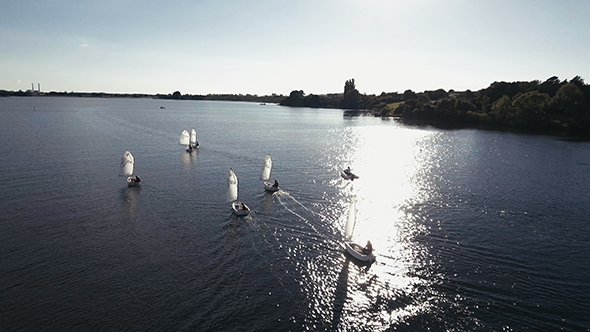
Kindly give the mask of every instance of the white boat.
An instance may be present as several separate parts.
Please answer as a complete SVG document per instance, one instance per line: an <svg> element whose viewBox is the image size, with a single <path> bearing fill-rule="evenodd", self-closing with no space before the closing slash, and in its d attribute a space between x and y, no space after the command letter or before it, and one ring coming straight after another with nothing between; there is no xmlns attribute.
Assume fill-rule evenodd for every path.
<svg viewBox="0 0 590 332"><path fill-rule="evenodd" d="M352 239L356 222L356 218L357 212L356 207L356 203L354 200L351 204L345 229L345 248L348 253L353 257L358 260L364 262L373 262L377 258L373 255L373 251L372 244L368 240L367 245L363 247Z"/></svg>
<svg viewBox="0 0 590 332"><path fill-rule="evenodd" d="M195 129L193 129L195 128L191 129L190 136L189 146L193 149L197 149L199 146L199 144L197 140L197 133Z"/></svg>
<svg viewBox="0 0 590 332"><path fill-rule="evenodd" d="M190 136L188 131L187 130L183 130L181 133L179 141L179 145L183 145L187 147L186 151L188 152L192 152L193 149L190 143Z"/></svg>
<svg viewBox="0 0 590 332"><path fill-rule="evenodd" d="M264 163L262 171L261 178L264 182L265 191L266 190L271 192L275 192L279 190L279 185L277 180L273 183L269 181L272 169L272 160L270 155L267 155L264 160Z"/></svg>
<svg viewBox="0 0 590 332"><path fill-rule="evenodd" d="M234 213L238 216L245 216L249 214L250 212L250 208L245 204L243 202L235 201L236 202L232 202L232 209Z"/></svg>
<svg viewBox="0 0 590 332"><path fill-rule="evenodd" d="M357 179L360 177L350 171L350 168L348 168L346 169L341 171L341 175L344 179L351 180Z"/></svg>
<svg viewBox="0 0 590 332"><path fill-rule="evenodd" d="M128 186L138 186L141 181L139 177L134 174L134 158L132 154L127 150L122 158L120 167L120 171L119 176L123 176L127 177L127 182Z"/></svg>
<svg viewBox="0 0 590 332"><path fill-rule="evenodd" d="M232 169L230 169L228 179L228 201L232 202L231 205L233 212L238 216L244 216L250 214L250 209L245 203L238 201L238 179Z"/></svg>

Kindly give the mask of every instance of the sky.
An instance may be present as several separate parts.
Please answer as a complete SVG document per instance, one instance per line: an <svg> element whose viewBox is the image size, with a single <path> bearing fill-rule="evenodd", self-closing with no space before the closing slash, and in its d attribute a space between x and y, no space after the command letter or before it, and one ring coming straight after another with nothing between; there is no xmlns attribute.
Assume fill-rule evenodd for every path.
<svg viewBox="0 0 590 332"><path fill-rule="evenodd" d="M0 0L0 90L24 91L40 85L42 91L168 94L178 90L183 94L205 94L234 93L268 95L273 93L287 95L293 90L302 90L307 94L341 93L346 80L353 78L360 93L402 92L408 89L418 92L440 89L462 91L483 89L495 81L544 81L554 75L565 81L579 75L590 84L590 0L551 1L547 0L299 0L215 0L100 0Z"/></svg>

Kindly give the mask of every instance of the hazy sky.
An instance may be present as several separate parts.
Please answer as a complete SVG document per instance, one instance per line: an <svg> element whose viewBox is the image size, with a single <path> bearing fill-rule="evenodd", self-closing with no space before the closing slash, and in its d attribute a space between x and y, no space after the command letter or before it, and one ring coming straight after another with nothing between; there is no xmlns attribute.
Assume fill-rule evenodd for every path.
<svg viewBox="0 0 590 332"><path fill-rule="evenodd" d="M505 0L484 1L472 0L305 0L301 1L193 0L180 1L128 0L0 0L0 89L25 91L40 82L42 91L85 91L131 93L171 93L177 90L184 94L203 94L212 93L289 94L293 89L316 94L342 92L346 79L354 78L360 93L400 92L411 89L417 92L436 89L479 90L496 81L516 81L545 80L554 75L563 80L579 75L590 83L590 0L533 1Z"/></svg>

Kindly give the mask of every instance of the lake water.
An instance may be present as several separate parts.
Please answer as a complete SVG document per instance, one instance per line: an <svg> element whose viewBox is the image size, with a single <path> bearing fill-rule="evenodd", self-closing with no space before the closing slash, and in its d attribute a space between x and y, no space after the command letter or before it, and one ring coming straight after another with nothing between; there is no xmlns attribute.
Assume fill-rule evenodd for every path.
<svg viewBox="0 0 590 332"><path fill-rule="evenodd" d="M447 331L590 330L590 144L547 137L474 130L443 130L430 127L412 127L372 117L345 117L340 110L294 108L233 102L32 97L0 98L0 268L0 324L2 331L125 331L251 331ZM351 201L357 200L358 215L355 236L361 243L371 240L377 256L376 262L366 266L350 259L343 251L343 229ZM233 215L226 197L228 169L232 168L239 178L239 198L253 209L245 219ZM129 188L118 174L121 157L128 148L136 158L136 174L142 178L141 187ZM280 181L281 190L273 194L264 192L260 174L266 153L273 157L272 179ZM196 128L201 148L189 155L178 143L181 130ZM361 178L352 182L340 178L339 171L349 165Z"/></svg>

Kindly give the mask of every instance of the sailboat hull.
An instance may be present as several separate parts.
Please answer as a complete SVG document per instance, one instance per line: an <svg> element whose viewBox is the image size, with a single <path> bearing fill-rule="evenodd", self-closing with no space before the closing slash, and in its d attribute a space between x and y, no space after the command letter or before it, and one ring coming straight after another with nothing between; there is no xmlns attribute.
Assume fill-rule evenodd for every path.
<svg viewBox="0 0 590 332"><path fill-rule="evenodd" d="M127 183L128 187L140 186L139 185L140 181L134 176L127 178Z"/></svg>
<svg viewBox="0 0 590 332"><path fill-rule="evenodd" d="M360 177L352 173L347 173L343 171L341 171L341 175L344 179L351 180L357 179Z"/></svg>
<svg viewBox="0 0 590 332"><path fill-rule="evenodd" d="M375 261L376 257L371 253L363 253L363 247L355 242L354 242L349 241L345 242L345 248L348 253L353 257L358 260L364 262L371 262Z"/></svg>
<svg viewBox="0 0 590 332"><path fill-rule="evenodd" d="M235 215L236 214L238 216L245 216L249 214L250 212L250 208L242 202L236 201L232 203L232 209Z"/></svg>
<svg viewBox="0 0 590 332"><path fill-rule="evenodd" d="M275 192L279 190L279 187L277 186L275 187L272 182L266 181L264 183L264 187L266 191L273 192Z"/></svg>

